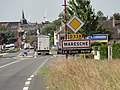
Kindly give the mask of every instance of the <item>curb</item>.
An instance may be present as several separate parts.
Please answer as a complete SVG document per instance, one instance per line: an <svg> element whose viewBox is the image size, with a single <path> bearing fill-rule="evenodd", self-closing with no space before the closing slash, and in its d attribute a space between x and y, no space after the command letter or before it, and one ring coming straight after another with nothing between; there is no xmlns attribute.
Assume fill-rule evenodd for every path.
<svg viewBox="0 0 120 90"><path fill-rule="evenodd" d="M18 56L15 58L33 58L33 56Z"/></svg>
<svg viewBox="0 0 120 90"><path fill-rule="evenodd" d="M8 54L9 53L2 53L1 55L0 53L0 57L1 57Z"/></svg>

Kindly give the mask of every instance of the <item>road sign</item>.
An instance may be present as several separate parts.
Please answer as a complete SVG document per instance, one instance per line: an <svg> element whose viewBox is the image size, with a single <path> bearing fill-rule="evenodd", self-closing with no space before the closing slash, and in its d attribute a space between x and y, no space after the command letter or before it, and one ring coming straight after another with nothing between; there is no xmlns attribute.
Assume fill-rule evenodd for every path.
<svg viewBox="0 0 120 90"><path fill-rule="evenodd" d="M88 39L82 39L80 40L62 40L62 47L63 49L70 48L79 48L77 49L82 48L90 48L90 40Z"/></svg>
<svg viewBox="0 0 120 90"><path fill-rule="evenodd" d="M68 35L69 39L81 39L82 38L82 34L70 34Z"/></svg>
<svg viewBox="0 0 120 90"><path fill-rule="evenodd" d="M86 54L91 53L92 49L90 48L86 48L88 49L79 49L67 50L60 50L59 49L58 54Z"/></svg>
<svg viewBox="0 0 120 90"><path fill-rule="evenodd" d="M75 34L84 24L78 17L74 16L73 16L72 20L71 18L70 20L67 24L67 25Z"/></svg>
<svg viewBox="0 0 120 90"><path fill-rule="evenodd" d="M90 42L102 42L100 43L105 42L103 43L108 43L108 35L106 34L94 34L91 36L86 37L92 41Z"/></svg>

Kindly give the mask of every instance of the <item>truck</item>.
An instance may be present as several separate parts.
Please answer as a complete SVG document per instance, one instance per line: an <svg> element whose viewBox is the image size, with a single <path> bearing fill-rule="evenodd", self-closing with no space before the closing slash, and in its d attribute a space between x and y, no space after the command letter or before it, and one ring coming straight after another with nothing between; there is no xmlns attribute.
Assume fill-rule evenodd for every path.
<svg viewBox="0 0 120 90"><path fill-rule="evenodd" d="M50 37L45 35L40 35L38 36L37 45L38 43L37 47L37 51L38 55L44 54L49 55L50 49Z"/></svg>

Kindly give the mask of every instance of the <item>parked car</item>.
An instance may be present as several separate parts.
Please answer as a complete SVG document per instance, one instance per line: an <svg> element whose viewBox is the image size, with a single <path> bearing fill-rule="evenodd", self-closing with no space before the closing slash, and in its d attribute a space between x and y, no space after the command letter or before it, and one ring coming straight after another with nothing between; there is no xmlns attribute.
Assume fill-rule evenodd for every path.
<svg viewBox="0 0 120 90"><path fill-rule="evenodd" d="M15 45L13 44L6 44L4 48L4 51L7 51L15 49Z"/></svg>

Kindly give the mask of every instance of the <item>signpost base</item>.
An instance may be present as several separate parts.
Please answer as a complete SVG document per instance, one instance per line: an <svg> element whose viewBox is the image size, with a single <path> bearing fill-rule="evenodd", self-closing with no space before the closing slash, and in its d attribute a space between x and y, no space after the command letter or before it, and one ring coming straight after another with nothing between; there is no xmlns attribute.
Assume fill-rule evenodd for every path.
<svg viewBox="0 0 120 90"><path fill-rule="evenodd" d="M68 60L68 54L66 54L66 60Z"/></svg>

